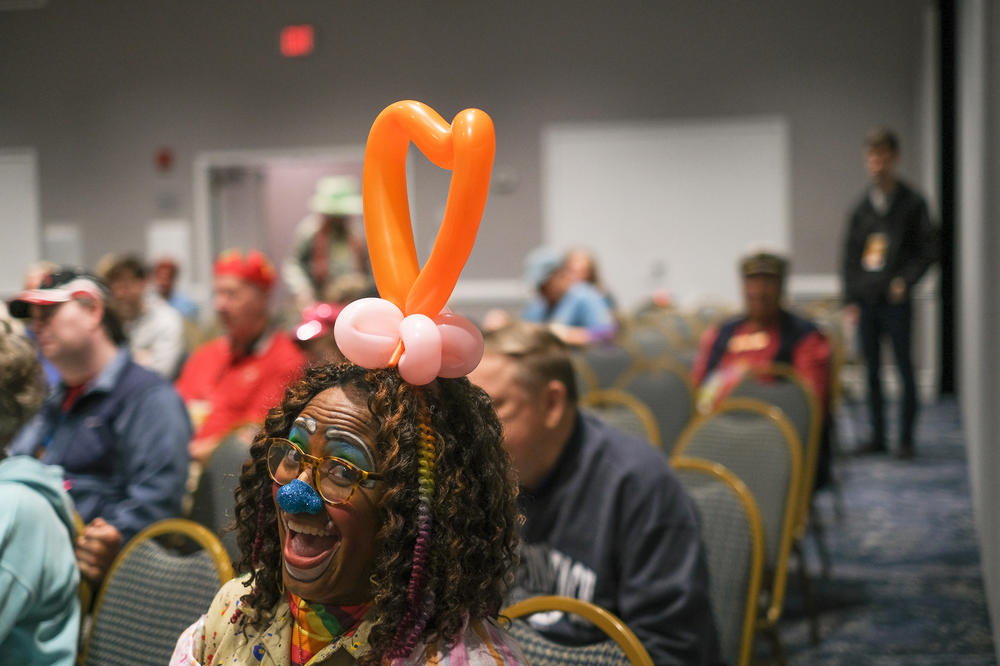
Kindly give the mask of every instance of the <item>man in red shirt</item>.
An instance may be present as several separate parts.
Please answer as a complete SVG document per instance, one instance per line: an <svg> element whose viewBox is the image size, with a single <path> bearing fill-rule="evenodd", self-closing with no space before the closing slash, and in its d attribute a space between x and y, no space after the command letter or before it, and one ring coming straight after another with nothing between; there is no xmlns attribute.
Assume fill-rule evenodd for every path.
<svg viewBox="0 0 1000 666"><path fill-rule="evenodd" d="M820 405L826 406L830 379L831 349L828 341L814 323L782 308L783 285L788 265L787 259L770 253L760 252L744 258L741 263L745 313L710 329L704 334L692 372L692 379L699 388L699 404L702 409L709 409L725 398L749 369L764 367L772 363L784 363L792 366L813 390Z"/></svg>
<svg viewBox="0 0 1000 666"><path fill-rule="evenodd" d="M218 319L226 334L199 347L186 362L175 386L188 407L196 432L189 449L192 459L204 462L224 435L240 425L262 422L269 408L277 404L286 386L300 375L305 364L302 353L288 335L271 329L269 323L269 296L276 277L272 265L262 253L253 249L245 254L237 250L228 250L220 255L215 263L214 306Z"/></svg>

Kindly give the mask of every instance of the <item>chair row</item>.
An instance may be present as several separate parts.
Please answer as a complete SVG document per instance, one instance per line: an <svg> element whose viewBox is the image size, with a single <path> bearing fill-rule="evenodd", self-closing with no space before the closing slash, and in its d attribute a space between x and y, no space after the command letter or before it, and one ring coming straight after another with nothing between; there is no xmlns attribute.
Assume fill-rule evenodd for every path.
<svg viewBox="0 0 1000 666"><path fill-rule="evenodd" d="M760 591L760 613L755 613L756 627L771 641L773 654L778 663L784 663L784 652L778 629L783 608L791 555L796 554L799 577L815 637L818 641L818 624L810 579L801 547L811 504L811 484L806 480L815 474L815 456L805 452L795 427L782 410L755 398L737 397L726 400L715 411L697 417L680 437L672 457L672 463L676 468L690 458L700 459L723 467L745 485L759 512L763 536L763 575ZM703 516L703 529L710 560L710 577L731 577L733 562L713 558L711 540L728 537L718 535L732 526L721 529ZM731 613L733 602L724 597L712 599L717 613ZM688 489L698 504L698 492L688 473ZM720 629L725 623L718 617Z"/></svg>
<svg viewBox="0 0 1000 666"><path fill-rule="evenodd" d="M78 662L83 665L119 666L140 663L163 664L169 661L179 635L205 611L221 584L231 579L233 574L228 555L219 539L204 527L185 519L170 519L156 523L139 533L116 558L98 593L89 632ZM635 666L653 666L651 658L634 633L614 614L589 602L566 597L544 596L527 599L503 609L500 615L512 621L508 627L534 664L631 664ZM608 641L584 647L564 646L547 641L524 621L514 621L538 612L565 611L585 618L607 634ZM141 658L137 657L136 646L141 636Z"/></svg>

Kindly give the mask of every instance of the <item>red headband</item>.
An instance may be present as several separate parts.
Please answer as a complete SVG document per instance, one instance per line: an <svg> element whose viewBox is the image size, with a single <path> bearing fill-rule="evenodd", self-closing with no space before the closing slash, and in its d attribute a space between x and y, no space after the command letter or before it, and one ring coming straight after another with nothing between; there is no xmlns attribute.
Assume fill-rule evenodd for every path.
<svg viewBox="0 0 1000 666"><path fill-rule="evenodd" d="M218 257L214 266L214 272L215 276L232 275L259 286L268 291L275 281L275 269L261 251L253 250L248 251L245 256L238 250L233 249L222 252Z"/></svg>

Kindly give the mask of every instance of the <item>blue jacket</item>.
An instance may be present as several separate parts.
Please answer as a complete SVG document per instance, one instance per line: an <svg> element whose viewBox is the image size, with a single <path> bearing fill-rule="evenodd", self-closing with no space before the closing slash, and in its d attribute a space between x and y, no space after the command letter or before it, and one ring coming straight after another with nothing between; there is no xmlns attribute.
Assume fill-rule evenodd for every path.
<svg viewBox="0 0 1000 666"><path fill-rule="evenodd" d="M191 425L183 402L172 386L162 378L132 362L128 351L124 347L66 412L62 407L67 388L61 383L48 398L39 414L18 434L10 448L10 454L34 455L39 446L43 448L42 462L63 467L76 509L85 522L101 517L120 531L126 541L146 526L158 520L179 515L188 472L188 444L192 436Z"/></svg>
<svg viewBox="0 0 1000 666"><path fill-rule="evenodd" d="M75 660L80 621L78 593L79 574L72 543L74 530L71 504L63 488L62 472L58 467L44 465L30 457L18 456L0 461L0 551L0 664L19 664L72 665Z"/></svg>
<svg viewBox="0 0 1000 666"><path fill-rule="evenodd" d="M559 301L552 307L540 296L527 303L521 313L521 320L539 323L555 323L575 327L582 327L599 332L607 330L613 331L615 324L614 315L604 295L587 282L577 282L571 286Z"/></svg>

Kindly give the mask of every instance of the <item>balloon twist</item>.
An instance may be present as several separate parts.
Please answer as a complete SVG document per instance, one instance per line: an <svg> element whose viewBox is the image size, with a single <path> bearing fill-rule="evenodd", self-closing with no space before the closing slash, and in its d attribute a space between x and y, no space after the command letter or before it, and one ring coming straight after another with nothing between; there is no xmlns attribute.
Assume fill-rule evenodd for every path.
<svg viewBox="0 0 1000 666"><path fill-rule="evenodd" d="M450 125L430 107L410 99L386 107L373 122L366 147L363 180L363 202L366 237L373 273L381 298L355 300L338 316L334 332L339 348L350 361L365 368L398 367L402 378L413 385L425 385L437 377L462 377L477 366L483 351L482 336L474 325L444 307L471 252L486 202L495 148L495 136L491 118L479 109L467 109L457 114ZM452 180L440 229L426 264L419 267L412 231L406 187L406 156L411 140L435 165L452 170Z"/></svg>

